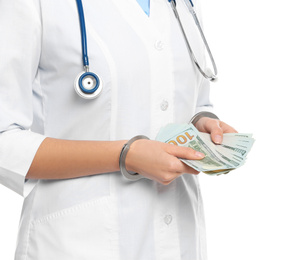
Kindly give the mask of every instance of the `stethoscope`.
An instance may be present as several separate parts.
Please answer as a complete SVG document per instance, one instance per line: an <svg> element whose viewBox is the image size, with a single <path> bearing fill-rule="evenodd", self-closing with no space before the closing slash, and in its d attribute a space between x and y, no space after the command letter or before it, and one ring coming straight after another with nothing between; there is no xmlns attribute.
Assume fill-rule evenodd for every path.
<svg viewBox="0 0 283 260"><path fill-rule="evenodd" d="M103 86L102 82L98 76L98 75L94 73L89 71L89 62L87 50L87 41L85 24L84 13L82 4L81 0L76 0L77 4L78 11L80 23L81 36L82 48L82 57L83 61L84 71L79 74L76 78L74 83L74 87L78 95L83 98L88 99L93 99L99 96L102 90Z"/></svg>
<svg viewBox="0 0 283 260"><path fill-rule="evenodd" d="M98 75L94 73L89 71L89 61L87 51L87 41L85 23L83 7L81 0L76 0L80 23L81 38L82 46L82 55L84 70L76 77L74 85L76 91L79 96L86 99L93 99L99 96L103 88L103 84ZM213 72L209 68L203 69L201 67L195 56L193 51L190 45L179 16L176 6L176 0L168 0L171 6L180 28L186 44L189 54L195 65L203 77L211 81L215 81L217 78L217 68L213 57L209 47L196 14L192 0L184 0L185 3L193 17L205 46L211 61L213 68Z"/></svg>

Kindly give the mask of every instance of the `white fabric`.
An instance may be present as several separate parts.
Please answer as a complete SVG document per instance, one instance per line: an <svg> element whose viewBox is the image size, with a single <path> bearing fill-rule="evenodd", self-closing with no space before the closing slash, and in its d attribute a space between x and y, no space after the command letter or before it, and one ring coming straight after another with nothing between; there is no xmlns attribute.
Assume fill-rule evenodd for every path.
<svg viewBox="0 0 283 260"><path fill-rule="evenodd" d="M197 177L186 174L166 187L149 180L129 182L118 172L60 181L25 182L25 176L40 144L46 136L50 137L77 140L109 140L128 139L141 133L154 139L160 128L168 123L187 123L196 112L212 110L209 98L209 85L196 70L189 56L177 23L167 0L151 0L151 17L145 15L136 1L130 0L83 1L86 21L90 70L98 74L104 82L104 89L96 100L84 100L75 93L73 86L74 79L82 70L80 29L75 0L0 0L0 9L0 182L25 197L21 220L15 260L34 260L121 259L206 260L203 208ZM183 2L177 0L177 5L190 40L203 66L203 48L197 35L195 25Z"/></svg>

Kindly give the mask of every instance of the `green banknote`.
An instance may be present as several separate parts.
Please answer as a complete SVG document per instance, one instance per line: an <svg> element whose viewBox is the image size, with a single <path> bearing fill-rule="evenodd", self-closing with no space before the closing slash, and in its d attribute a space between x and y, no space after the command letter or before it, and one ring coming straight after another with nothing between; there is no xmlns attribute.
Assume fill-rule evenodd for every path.
<svg viewBox="0 0 283 260"><path fill-rule="evenodd" d="M213 175L218 175L229 172L241 166L245 163L246 157L252 147L254 140L251 134L240 134L236 133L228 134L224 134L222 145L217 145L212 142L209 134L199 132L192 124L170 124L160 130L159 134L157 136L156 140L168 143L175 145L189 147L206 155L205 158L201 160L189 160L180 158L183 162L198 171Z"/></svg>

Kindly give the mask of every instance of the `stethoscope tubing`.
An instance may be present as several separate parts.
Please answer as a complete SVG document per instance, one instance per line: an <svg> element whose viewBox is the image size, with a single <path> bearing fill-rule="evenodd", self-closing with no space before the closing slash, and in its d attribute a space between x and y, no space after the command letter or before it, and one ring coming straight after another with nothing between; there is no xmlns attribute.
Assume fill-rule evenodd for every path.
<svg viewBox="0 0 283 260"><path fill-rule="evenodd" d="M93 99L99 96L102 90L103 86L102 82L97 74L94 73L89 71L89 62L87 48L87 41L85 21L83 8L82 1L80 0L76 0L79 18L80 24L81 37L82 53L82 57L84 69L84 71L79 74L75 80L74 85L75 90L79 96L85 99Z"/></svg>
<svg viewBox="0 0 283 260"><path fill-rule="evenodd" d="M167 0L169 1L175 16L178 22L178 24L181 30L185 43L192 60L199 71L205 78L211 81L213 81L217 80L217 73L218 73L216 64L209 46L207 41L205 37L199 21L195 12L193 8L194 6L192 1L190 0L184 0L184 1L193 17L202 39L211 61L213 68L214 73L212 73L210 69L208 69L209 73L206 73L201 67L194 54L187 37L178 12L176 6L176 1L174 0Z"/></svg>
<svg viewBox="0 0 283 260"><path fill-rule="evenodd" d="M86 32L85 21L83 8L82 1L80 0L76 0L78 10L80 25L81 35L82 51L83 61L84 67L88 67L89 66L89 62L87 48L87 39Z"/></svg>

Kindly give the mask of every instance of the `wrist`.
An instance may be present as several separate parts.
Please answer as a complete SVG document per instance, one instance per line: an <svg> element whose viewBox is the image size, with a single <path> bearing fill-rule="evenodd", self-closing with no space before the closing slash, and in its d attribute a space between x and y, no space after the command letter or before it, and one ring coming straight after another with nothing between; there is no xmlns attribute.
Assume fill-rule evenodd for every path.
<svg viewBox="0 0 283 260"><path fill-rule="evenodd" d="M219 119L214 113L206 111L201 111L203 112L200 112L194 115L189 122L190 123L191 123L196 126L196 124L201 118L206 117L219 120Z"/></svg>
<svg viewBox="0 0 283 260"><path fill-rule="evenodd" d="M140 179L144 177L142 176L137 173L133 172L130 172L127 170L133 168L129 165L127 166L130 166L126 168L126 158L132 144L136 142L141 139L150 139L147 137L142 135L138 135L129 140L123 147L121 150L119 158L119 167L122 174L126 179L134 181L135 181ZM128 163L128 160L127 161Z"/></svg>

